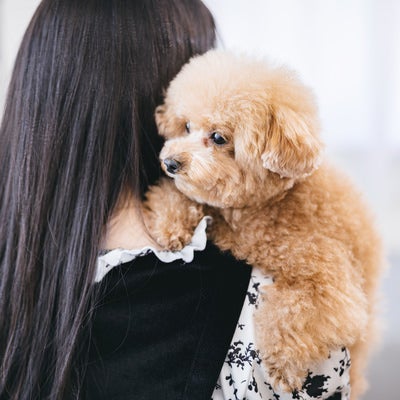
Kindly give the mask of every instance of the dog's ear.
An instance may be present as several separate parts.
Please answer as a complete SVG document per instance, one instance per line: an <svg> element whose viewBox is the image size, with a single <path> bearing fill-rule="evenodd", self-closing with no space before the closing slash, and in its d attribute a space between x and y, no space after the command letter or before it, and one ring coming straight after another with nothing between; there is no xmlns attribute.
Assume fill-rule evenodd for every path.
<svg viewBox="0 0 400 400"><path fill-rule="evenodd" d="M156 107L155 114L155 119L159 134L166 139L170 139L181 135L184 128L184 123L171 112L170 113L169 108L165 103Z"/></svg>
<svg viewBox="0 0 400 400"><path fill-rule="evenodd" d="M268 130L264 151L262 155L263 166L267 169L278 174L282 177L296 179L309 175L318 167L320 163L323 146L318 136L319 126L318 120L314 106L307 108L302 107L304 103L297 109L286 104L275 104L270 106Z"/></svg>

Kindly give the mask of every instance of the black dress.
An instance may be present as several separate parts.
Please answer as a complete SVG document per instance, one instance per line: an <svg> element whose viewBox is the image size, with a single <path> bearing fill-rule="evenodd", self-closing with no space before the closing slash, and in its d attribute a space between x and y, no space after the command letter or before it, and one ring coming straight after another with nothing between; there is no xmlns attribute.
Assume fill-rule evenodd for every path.
<svg viewBox="0 0 400 400"><path fill-rule="evenodd" d="M251 270L249 266L237 261L229 254L220 252L214 245L209 242L203 251L195 252L193 261L188 264L179 259L169 263L162 262L151 252L111 270L100 283L103 296L95 314L90 347L90 358L84 382L84 392L86 400L125 400L130 399L145 400L210 400L239 318L249 281Z"/></svg>

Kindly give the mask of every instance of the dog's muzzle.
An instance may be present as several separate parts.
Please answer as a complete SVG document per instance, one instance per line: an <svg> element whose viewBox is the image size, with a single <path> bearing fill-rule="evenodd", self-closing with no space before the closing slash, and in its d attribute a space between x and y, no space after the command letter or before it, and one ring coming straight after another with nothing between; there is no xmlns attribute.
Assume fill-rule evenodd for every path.
<svg viewBox="0 0 400 400"><path fill-rule="evenodd" d="M164 165L165 165L167 172L171 173L172 174L176 174L180 169L182 164L178 161L172 158L167 158L163 160Z"/></svg>

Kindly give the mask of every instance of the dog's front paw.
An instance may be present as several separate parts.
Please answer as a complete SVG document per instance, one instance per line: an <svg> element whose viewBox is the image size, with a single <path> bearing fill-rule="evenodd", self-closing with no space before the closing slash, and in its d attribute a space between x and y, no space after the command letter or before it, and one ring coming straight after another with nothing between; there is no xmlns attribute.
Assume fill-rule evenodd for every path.
<svg viewBox="0 0 400 400"><path fill-rule="evenodd" d="M292 392L300 390L302 387L307 375L307 370L298 367L290 362L286 362L281 359L281 355L277 356L279 357L273 356L265 357L263 360L264 366L266 367L268 374L270 378L270 382L272 386L276 392L282 391L291 393Z"/></svg>
<svg viewBox="0 0 400 400"><path fill-rule="evenodd" d="M312 306L308 305L309 299L299 291L295 296L278 287L276 279L274 284L262 288L262 298L255 316L258 328L257 339L263 363L270 377L273 388L278 391L292 392L296 390L301 390L307 376L308 371L316 362L324 360L329 355L329 351L322 335L318 335L312 327L319 326L313 321Z"/></svg>
<svg viewBox="0 0 400 400"><path fill-rule="evenodd" d="M158 244L162 249L172 251L179 251L183 249L187 244L189 244L192 238L192 232L188 232L172 233L167 232L163 235L159 235L156 239Z"/></svg>
<svg viewBox="0 0 400 400"><path fill-rule="evenodd" d="M146 226L151 235L162 250L177 251L181 250L191 242L194 232L204 215L203 210L203 206L192 201L179 192L171 179L161 179L158 185L151 186L146 194L146 199L143 204L143 214Z"/></svg>

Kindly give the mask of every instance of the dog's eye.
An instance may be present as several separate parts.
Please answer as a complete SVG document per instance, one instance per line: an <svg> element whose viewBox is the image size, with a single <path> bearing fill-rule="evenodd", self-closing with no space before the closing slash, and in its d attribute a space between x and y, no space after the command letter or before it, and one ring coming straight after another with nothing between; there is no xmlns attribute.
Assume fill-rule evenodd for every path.
<svg viewBox="0 0 400 400"><path fill-rule="evenodd" d="M186 122L185 127L187 133L190 133L190 122Z"/></svg>
<svg viewBox="0 0 400 400"><path fill-rule="evenodd" d="M224 137L218 132L213 132L210 137L214 143L218 145L222 145L226 143L226 141Z"/></svg>

